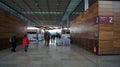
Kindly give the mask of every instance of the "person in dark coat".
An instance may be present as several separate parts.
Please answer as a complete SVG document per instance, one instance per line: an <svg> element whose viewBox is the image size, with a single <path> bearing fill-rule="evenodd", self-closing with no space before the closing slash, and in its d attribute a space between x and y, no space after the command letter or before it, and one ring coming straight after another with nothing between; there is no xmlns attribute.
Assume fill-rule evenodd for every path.
<svg viewBox="0 0 120 67"><path fill-rule="evenodd" d="M55 35L51 35L51 42L53 42L54 44L55 40Z"/></svg>
<svg viewBox="0 0 120 67"><path fill-rule="evenodd" d="M16 46L17 42L17 38L14 34L14 36L12 36L11 40L12 46L12 50L10 51L15 52L16 52Z"/></svg>
<svg viewBox="0 0 120 67"><path fill-rule="evenodd" d="M45 45L48 46L49 46L50 38L50 32L46 31L44 33Z"/></svg>

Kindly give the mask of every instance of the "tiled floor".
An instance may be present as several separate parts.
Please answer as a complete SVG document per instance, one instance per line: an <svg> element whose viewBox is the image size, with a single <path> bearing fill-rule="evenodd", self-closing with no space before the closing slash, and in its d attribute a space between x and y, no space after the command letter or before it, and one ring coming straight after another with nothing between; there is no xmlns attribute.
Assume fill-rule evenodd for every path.
<svg viewBox="0 0 120 67"><path fill-rule="evenodd" d="M108 56L97 56L77 46L72 45L70 46L56 46L55 44L51 44L48 48L48 46L44 46L42 41L38 43L34 42L31 42L31 44L29 46L28 52L24 52L23 46L21 46L21 45L17 47L16 52L11 52L10 49L1 50L0 53L0 67L120 67L120 55Z"/></svg>

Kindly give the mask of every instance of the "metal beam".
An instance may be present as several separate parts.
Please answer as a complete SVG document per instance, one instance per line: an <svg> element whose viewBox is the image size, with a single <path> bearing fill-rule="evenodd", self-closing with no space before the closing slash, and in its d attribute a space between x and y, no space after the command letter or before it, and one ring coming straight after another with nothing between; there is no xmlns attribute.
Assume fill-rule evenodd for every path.
<svg viewBox="0 0 120 67"><path fill-rule="evenodd" d="M28 11L30 12L21 12L24 14L63 14L63 12L34 12Z"/></svg>
<svg viewBox="0 0 120 67"><path fill-rule="evenodd" d="M68 29L70 25L69 16L67 16L67 27Z"/></svg>
<svg viewBox="0 0 120 67"><path fill-rule="evenodd" d="M51 14L51 15L55 14L56 15L63 14L65 12L41 12L39 11L37 12L25 11L21 13L26 14L42 14L40 15L44 14L42 15L47 14ZM81 14L81 12L72 12L72 14Z"/></svg>
<svg viewBox="0 0 120 67"><path fill-rule="evenodd" d="M68 6L61 20L60 26L61 25L67 20L67 18L74 10L81 1L82 0L71 0L71 1Z"/></svg>
<svg viewBox="0 0 120 67"><path fill-rule="evenodd" d="M10 13L10 14L14 14L13 15L18 17L25 21L29 24L34 24L33 21L24 16L18 12L11 8L5 4L1 2L0 3L0 9L2 9Z"/></svg>

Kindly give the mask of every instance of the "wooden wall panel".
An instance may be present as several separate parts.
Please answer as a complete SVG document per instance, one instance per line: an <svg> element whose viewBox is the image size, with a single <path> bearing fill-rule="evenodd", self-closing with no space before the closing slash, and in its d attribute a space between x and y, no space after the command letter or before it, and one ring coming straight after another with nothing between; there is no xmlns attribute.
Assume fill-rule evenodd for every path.
<svg viewBox="0 0 120 67"><path fill-rule="evenodd" d="M73 43L80 44L83 48L88 49L88 50L93 52L94 47L98 48L97 49L97 54L101 55L102 54L120 54L120 27L119 29L120 25L120 1L99 1L95 3L90 7L88 7L90 8L81 14L81 15L74 19L72 23L71 24L71 32ZM111 16L113 17L113 21L112 22L114 23L108 24L110 23L104 24L105 23L99 24L101 23L95 24L96 17L98 16ZM97 40L95 37L95 32L98 32L99 37ZM79 43L75 43L79 40L76 39L78 39L82 41ZM76 36L76 34L79 34L79 36Z"/></svg>
<svg viewBox="0 0 120 67"><path fill-rule="evenodd" d="M109 31L99 31L99 40L113 40L113 32Z"/></svg>
<svg viewBox="0 0 120 67"><path fill-rule="evenodd" d="M95 3L79 16L72 21L71 24L71 38L73 42L74 43L79 45L87 50L91 51L92 53L93 51L93 47L94 49L95 44L98 45L97 43L99 43L95 41L94 34L95 31L98 31L98 25L95 24L96 18L98 15L98 2L97 2Z"/></svg>
<svg viewBox="0 0 120 67"><path fill-rule="evenodd" d="M119 47L120 49L120 41L118 40L113 41L114 45L112 46L116 47Z"/></svg>
<svg viewBox="0 0 120 67"><path fill-rule="evenodd" d="M106 54L111 53L109 54L113 53L113 40L109 41L101 41L100 39L99 44L99 54L104 54L108 53Z"/></svg>
<svg viewBox="0 0 120 67"><path fill-rule="evenodd" d="M9 37L15 35L17 36L19 44L21 41L21 37L22 39L23 35L27 33L25 29L27 25L27 23L15 16L11 14L10 14L7 12L3 10L0 10L0 49L2 49L6 48L11 47L11 44L9 42Z"/></svg>
<svg viewBox="0 0 120 67"><path fill-rule="evenodd" d="M114 26L114 39L113 42L114 40L113 44L114 43L113 47L114 45L114 50L115 54L120 54L120 13L119 15L120 11L120 7L117 6L120 6L120 3L119 5L120 2L114 2L113 4L115 5L113 5L114 9L114 17L115 15L114 19L114 23L115 21Z"/></svg>
<svg viewBox="0 0 120 67"><path fill-rule="evenodd" d="M114 50L115 54L120 54L120 1L115 1L114 3L113 1L113 5L114 11L113 9L114 17L114 39L113 42L114 40L113 44L114 43L113 47L114 45Z"/></svg>
<svg viewBox="0 0 120 67"><path fill-rule="evenodd" d="M113 31L113 25L111 24L99 24L99 30L102 31Z"/></svg>
<svg viewBox="0 0 120 67"><path fill-rule="evenodd" d="M113 4L112 6L113 2L114 1L99 1L99 15L102 16L100 15L105 16L113 16Z"/></svg>
<svg viewBox="0 0 120 67"><path fill-rule="evenodd" d="M104 25L100 26L99 25L99 29L100 33L101 33L99 37L100 37L100 41L101 43L103 39L104 40L108 41L108 45L109 45L113 46L111 47L107 46L109 47L104 46L99 48L100 52L99 50L99 54L110 54L108 53L113 54L120 54L120 41L119 43L120 39L120 36L119 38L120 35L119 36L120 31L120 27L119 29L120 25L120 22L119 24L120 20L120 13L119 15L120 11L120 6L119 8L120 4L120 1L99 1L99 15L102 16L112 16L113 18L113 24L110 24L108 27L108 24L106 24L103 26ZM99 46L102 46L102 44L99 44ZM113 43L111 43L112 40Z"/></svg>

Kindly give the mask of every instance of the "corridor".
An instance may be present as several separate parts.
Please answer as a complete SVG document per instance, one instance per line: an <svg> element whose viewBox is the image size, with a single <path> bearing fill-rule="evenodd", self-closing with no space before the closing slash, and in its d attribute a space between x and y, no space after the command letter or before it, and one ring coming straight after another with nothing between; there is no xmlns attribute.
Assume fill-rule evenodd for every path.
<svg viewBox="0 0 120 67"><path fill-rule="evenodd" d="M82 48L75 45L71 44L71 46L57 46L52 44L49 46L45 46L43 45L44 41L39 41L38 43L36 42L31 42L29 46L28 52L24 52L24 49L22 45L17 46L16 52L11 52L11 51L10 47L9 49L1 50L0 53L1 53L0 56L0 67L120 67L120 55L103 56L99 56L95 55L92 53L83 49Z"/></svg>
<svg viewBox="0 0 120 67"><path fill-rule="evenodd" d="M0 0L0 67L120 67L120 0ZM30 42L29 47L27 52L24 51L24 48L21 43L24 36L25 35L27 35L28 39ZM44 39L47 40L52 39L49 46L45 46L44 43ZM11 47L15 48L16 44L12 42L17 42L17 45L16 52L11 52ZM12 36L16 36L14 41L12 37ZM54 40L57 36L58 38L59 39ZM14 45L10 44L13 43ZM13 51L15 51L14 48Z"/></svg>

